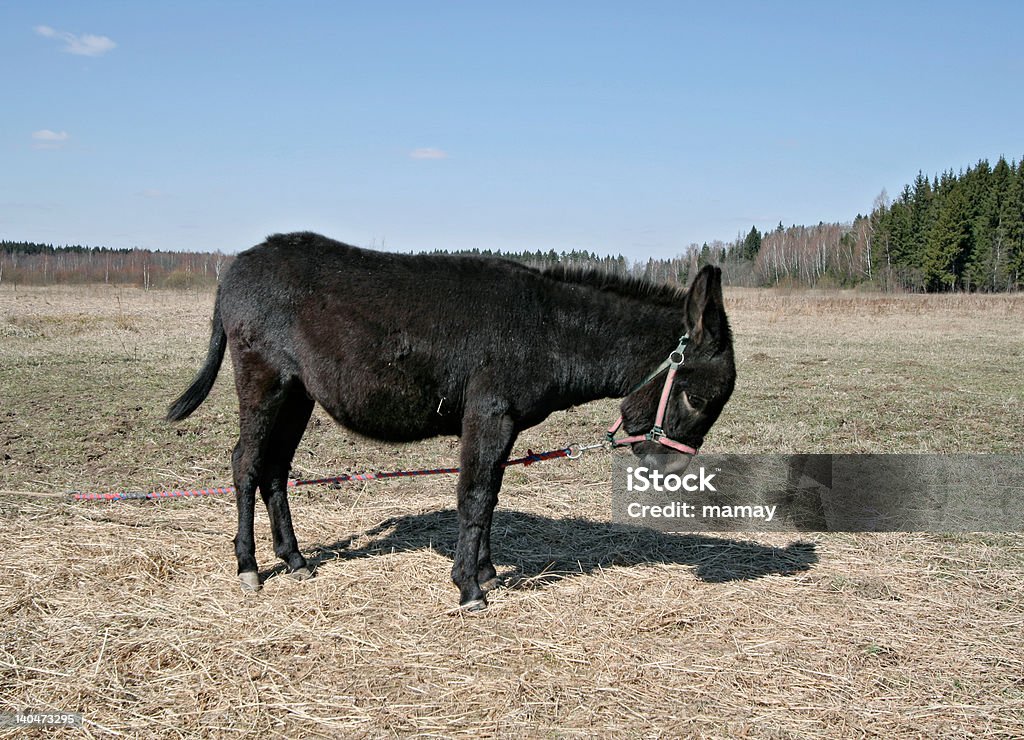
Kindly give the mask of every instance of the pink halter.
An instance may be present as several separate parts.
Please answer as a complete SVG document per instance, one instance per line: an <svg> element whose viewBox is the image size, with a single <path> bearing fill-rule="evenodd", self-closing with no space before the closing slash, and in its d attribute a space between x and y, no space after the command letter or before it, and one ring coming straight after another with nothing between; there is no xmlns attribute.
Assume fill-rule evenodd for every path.
<svg viewBox="0 0 1024 740"><path fill-rule="evenodd" d="M618 440L614 436L623 424L622 416L608 429L607 438L612 447L619 447L642 441L653 441L680 452L691 455L696 455L698 450L690 446L668 438L662 428L670 393L678 367L683 363L685 350L689 340L688 334L684 334L680 339L677 347L661 365L629 393L631 394L648 383L664 370L668 369L653 427L646 434L629 436Z"/></svg>

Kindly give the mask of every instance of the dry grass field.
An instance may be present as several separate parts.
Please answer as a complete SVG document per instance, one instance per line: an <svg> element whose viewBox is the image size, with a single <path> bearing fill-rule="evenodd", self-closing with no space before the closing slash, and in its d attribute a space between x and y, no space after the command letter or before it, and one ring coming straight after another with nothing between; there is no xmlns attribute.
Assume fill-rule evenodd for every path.
<svg viewBox="0 0 1024 740"><path fill-rule="evenodd" d="M236 584L232 546L235 515L232 499L82 504L48 494L188 487L228 483L236 414L227 366L208 402L188 421L172 427L160 420L167 403L185 387L205 353L213 294L109 288L13 288L0 286L0 636L0 711L55 709L83 713L82 735L332 737L423 736L1024 737L1024 537L1019 534L662 535L610 525L609 453L509 470L495 522L495 562L508 580L479 616L453 612L458 596L448 577L456 529L452 477L438 477L301 489L291 495L299 542L318 567L314 580L295 582L276 570L265 512L257 513L258 558L269 577L262 593L245 597ZM1020 452L1024 447L1024 296L911 296L739 290L726 294L738 351L739 385L705 449L757 452ZM397 446L368 441L336 427L318 410L296 457L296 476L456 464L456 439ZM615 414L616 402L606 401L560 413L521 437L516 452L598 439Z"/></svg>

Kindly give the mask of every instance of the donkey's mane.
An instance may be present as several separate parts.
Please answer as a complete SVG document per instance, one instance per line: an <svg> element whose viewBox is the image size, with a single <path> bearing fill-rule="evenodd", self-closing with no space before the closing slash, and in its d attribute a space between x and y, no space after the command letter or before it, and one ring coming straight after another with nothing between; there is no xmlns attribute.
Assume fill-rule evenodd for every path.
<svg viewBox="0 0 1024 740"><path fill-rule="evenodd" d="M614 294L667 306L680 306L686 294L686 290L682 286L657 283L641 278L620 275L605 269L574 266L560 264L544 268L541 273L559 281L583 285Z"/></svg>

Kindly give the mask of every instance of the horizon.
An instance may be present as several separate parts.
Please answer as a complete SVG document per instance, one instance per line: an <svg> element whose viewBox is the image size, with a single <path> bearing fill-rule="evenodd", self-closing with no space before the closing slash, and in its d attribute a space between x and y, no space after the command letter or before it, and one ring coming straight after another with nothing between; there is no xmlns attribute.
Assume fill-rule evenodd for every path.
<svg viewBox="0 0 1024 740"><path fill-rule="evenodd" d="M608 3L525 4L514 9L398 2L361 10L305 4L245 6L187 3L171 7L44 3L0 9L0 34L10 73L0 87L13 106L0 130L5 178L0 187L0 240L234 254L277 232L311 230L351 244L400 251L585 251L635 260L672 258L693 244L733 241L753 228L847 222L869 211L883 189L892 198L920 172L931 177L1001 158L1021 161L1024 55L1013 35L1024 18L1024 7L1002 3L860 4L854 9L793 2L777 8L746 2L713 7L654 2L627 11Z"/></svg>

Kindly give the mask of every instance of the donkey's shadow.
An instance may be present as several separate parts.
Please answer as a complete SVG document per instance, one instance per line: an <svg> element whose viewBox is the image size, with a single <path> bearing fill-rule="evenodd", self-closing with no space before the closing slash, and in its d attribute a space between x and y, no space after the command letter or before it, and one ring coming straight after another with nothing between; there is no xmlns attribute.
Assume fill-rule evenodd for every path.
<svg viewBox="0 0 1024 740"><path fill-rule="evenodd" d="M678 564L690 566L700 580L713 583L755 579L768 575L790 575L807 570L819 561L814 543L798 541L783 547L772 547L745 540L695 534L667 534L639 527L574 518L552 518L515 510L495 511L492 529L494 556L506 588L535 588L560 579L589 573L614 566L627 567L649 564ZM365 531L327 545L317 545L310 554L311 567L334 560L343 560L430 548L446 558L453 558L458 534L458 515L454 509L446 509L391 518ZM281 572L282 566L270 570L266 575ZM353 542L369 541L354 549Z"/></svg>

